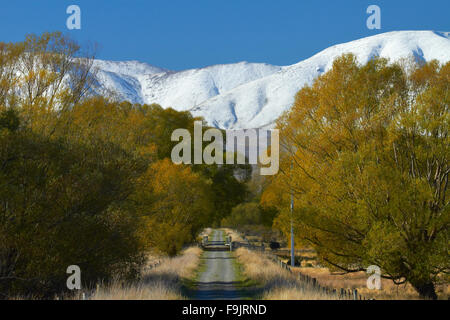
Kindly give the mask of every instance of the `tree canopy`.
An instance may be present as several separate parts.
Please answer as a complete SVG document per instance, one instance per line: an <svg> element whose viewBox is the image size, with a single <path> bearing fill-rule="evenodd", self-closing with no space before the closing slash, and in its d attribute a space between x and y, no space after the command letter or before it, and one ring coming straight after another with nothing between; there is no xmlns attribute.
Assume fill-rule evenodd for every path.
<svg viewBox="0 0 450 320"><path fill-rule="evenodd" d="M278 225L287 232L289 220L288 203L291 192L295 195L294 221L297 239L314 245L322 262L328 266L349 272L364 270L371 265L380 266L384 276L398 283L409 281L422 297L436 298L434 284L448 274L450 264L448 250L450 222L448 184L450 144L448 132L450 118L449 107L450 63L442 65L435 61L422 65L406 60L396 63L389 63L384 58L373 59L365 65L359 65L353 55L347 54L336 59L331 70L318 78L313 85L298 91L292 109L277 122L284 151L280 166L281 174L274 179L262 198L263 203L277 205L282 212L277 219Z"/></svg>
<svg viewBox="0 0 450 320"><path fill-rule="evenodd" d="M83 286L90 286L99 281L108 281L115 277L132 278L138 276L148 252L156 251L171 255L178 253L185 245L193 242L200 230L220 218L216 212L226 215L232 211L229 203L238 204L245 190L245 185L234 177L234 171L226 168L174 164L168 159L174 144L170 138L172 131L178 128L193 130L195 118L188 112L179 112L156 105L142 105L116 101L113 96L99 95L102 90L96 86L92 57L83 53L76 43L58 33L46 33L41 36L29 35L24 42L13 44L0 43L0 298L18 296L48 297L66 290L67 269L71 264L81 267ZM222 180L228 181L228 187L223 188Z"/></svg>

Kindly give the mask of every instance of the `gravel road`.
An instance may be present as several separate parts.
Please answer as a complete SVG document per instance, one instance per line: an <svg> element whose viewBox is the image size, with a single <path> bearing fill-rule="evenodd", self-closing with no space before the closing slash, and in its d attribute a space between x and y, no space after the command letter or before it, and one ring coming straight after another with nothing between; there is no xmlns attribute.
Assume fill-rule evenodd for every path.
<svg viewBox="0 0 450 320"><path fill-rule="evenodd" d="M240 282L236 271L236 264L234 255L228 251L205 251L202 257L205 264L205 270L200 274L195 298L201 300L226 299L241 299L245 298L245 293L239 289ZM218 244L224 239L224 232L221 230L213 230L209 240L215 242Z"/></svg>

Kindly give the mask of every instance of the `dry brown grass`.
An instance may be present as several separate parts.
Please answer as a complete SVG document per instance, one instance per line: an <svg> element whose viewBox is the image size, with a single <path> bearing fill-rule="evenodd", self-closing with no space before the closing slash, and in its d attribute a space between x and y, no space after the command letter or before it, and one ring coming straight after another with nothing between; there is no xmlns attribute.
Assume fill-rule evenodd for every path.
<svg viewBox="0 0 450 320"><path fill-rule="evenodd" d="M264 288L262 299L267 300L325 300L336 299L336 297L318 291L308 284L299 282L295 274L283 269L266 255L258 252L254 252L244 248L238 248L236 254L238 261L243 265L245 276L259 283L263 284Z"/></svg>
<svg viewBox="0 0 450 320"><path fill-rule="evenodd" d="M337 289L338 291L342 288L349 290L357 289L359 294L368 299L401 300L410 300L419 299L419 295L412 286L408 284L396 285L390 280L386 279L382 279L382 288L379 290L371 290L367 288L367 283L368 275L363 272L344 274L339 274L333 273L327 268L320 267L317 260L317 255L311 247L296 250L296 256L301 258L301 268L292 268L292 271L296 273L300 272L313 278L316 278L318 283L322 286ZM450 283L443 283L436 285L436 291L439 299L445 300L450 299ZM290 254L289 248L282 248L273 253L280 257L283 262L289 263L290 259L286 257ZM285 291L285 295L289 296L289 291ZM284 295L279 293L280 297Z"/></svg>
<svg viewBox="0 0 450 320"><path fill-rule="evenodd" d="M205 228L200 234L200 236L207 236L211 234L212 230L212 228Z"/></svg>
<svg viewBox="0 0 450 320"><path fill-rule="evenodd" d="M181 292L181 286L180 279L191 277L198 265L200 256L202 252L201 248L192 247L187 249L179 256L172 258L165 257L160 259L161 264L155 268L149 269L148 266L144 269L142 279L135 283L129 284L116 281L109 285L104 287L100 285L98 290L89 298L93 300L172 300L185 299ZM149 259L149 265L153 265L152 259Z"/></svg>
<svg viewBox="0 0 450 320"><path fill-rule="evenodd" d="M175 283L162 278L161 280L154 280L150 282L141 282L131 285L124 285L119 282L115 282L106 288L100 288L93 296L88 299L93 300L180 300L184 299L180 292L179 286Z"/></svg>
<svg viewBox="0 0 450 320"><path fill-rule="evenodd" d="M390 280L386 279L381 279L381 290L371 290L367 288L367 282L368 276L365 272L361 272L346 274L340 274L332 273L326 268L293 268L292 271L296 273L299 272L317 279L318 283L323 286L326 286L338 289L340 288L349 289L357 289L359 293L367 298L389 300L412 300L419 299L419 295L410 284L396 285ZM447 299L450 295L450 289L448 284L444 285L436 285L436 290L440 299Z"/></svg>
<svg viewBox="0 0 450 320"><path fill-rule="evenodd" d="M232 241L237 241L241 242L244 241L242 237L239 233L232 229L228 228L222 228L226 234L231 236L232 237Z"/></svg>

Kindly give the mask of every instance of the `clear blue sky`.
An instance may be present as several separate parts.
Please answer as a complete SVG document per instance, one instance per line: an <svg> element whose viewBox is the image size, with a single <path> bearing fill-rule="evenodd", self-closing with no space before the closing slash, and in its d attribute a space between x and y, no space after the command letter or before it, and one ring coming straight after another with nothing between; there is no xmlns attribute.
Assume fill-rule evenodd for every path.
<svg viewBox="0 0 450 320"><path fill-rule="evenodd" d="M138 60L169 69L177 70L238 61L263 62L279 65L293 64L329 46L363 37L394 30L427 30L450 31L450 0L392 0L386 1L344 0L340 1L280 0L83 0L22 0L6 1L2 0L0 6L0 41L9 42L21 41L26 34L60 30L70 34L82 44L99 43L98 58L114 60ZM79 5L82 11L82 30L66 30L66 8L72 4ZM381 30L370 30L366 28L366 9L371 3L381 7Z"/></svg>

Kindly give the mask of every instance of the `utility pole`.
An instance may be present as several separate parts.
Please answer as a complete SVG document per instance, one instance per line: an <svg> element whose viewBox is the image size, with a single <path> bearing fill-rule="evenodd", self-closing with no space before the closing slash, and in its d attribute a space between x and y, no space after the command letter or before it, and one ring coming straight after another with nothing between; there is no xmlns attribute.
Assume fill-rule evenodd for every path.
<svg viewBox="0 0 450 320"><path fill-rule="evenodd" d="M295 257L294 242L294 238L293 219L294 199L293 190L291 185L291 201L290 207L291 219L291 266L294 267L295 267ZM293 161L291 164L291 177L292 177ZM291 184L292 184L292 179L291 180Z"/></svg>

